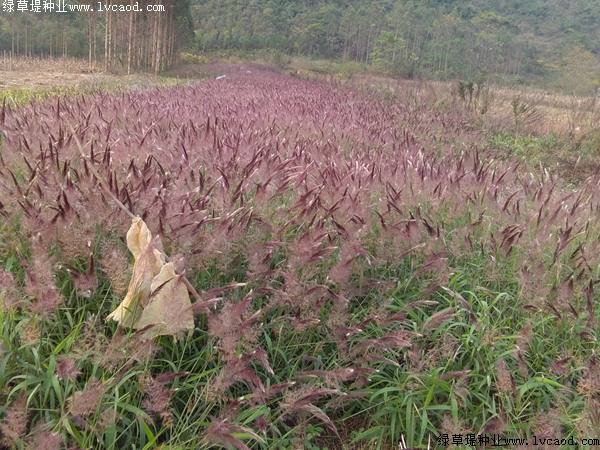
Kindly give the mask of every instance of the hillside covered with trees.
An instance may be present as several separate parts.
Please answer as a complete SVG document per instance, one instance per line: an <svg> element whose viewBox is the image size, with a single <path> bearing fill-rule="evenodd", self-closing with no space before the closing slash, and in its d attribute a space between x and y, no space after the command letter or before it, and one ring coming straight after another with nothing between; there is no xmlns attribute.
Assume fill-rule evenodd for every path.
<svg viewBox="0 0 600 450"><path fill-rule="evenodd" d="M35 56L76 56L111 70L131 72L138 70L162 71L173 65L179 51L184 48L192 52L234 51L239 52L270 51L285 55L330 59L360 64L380 73L402 78L471 79L483 73L499 82L532 84L585 94L593 93L600 83L600 0L543 1L487 0L227 0L159 0L151 3L166 6L163 13L136 13L101 11L94 0L84 0L95 11L39 12L20 12L16 11L0 13L0 54ZM150 1L112 0L106 4L138 5L143 11Z"/></svg>
<svg viewBox="0 0 600 450"><path fill-rule="evenodd" d="M285 53L357 61L394 76L438 78L443 79L472 78L483 72L507 82L534 82L567 90L575 89L570 80L576 78L581 89L592 90L600 83L599 57L600 53L600 0L547 1L535 0L525 2L512 0L428 0L424 1L362 0L249 0L192 0L192 10L196 31L195 49L203 51L222 49L274 49Z"/></svg>

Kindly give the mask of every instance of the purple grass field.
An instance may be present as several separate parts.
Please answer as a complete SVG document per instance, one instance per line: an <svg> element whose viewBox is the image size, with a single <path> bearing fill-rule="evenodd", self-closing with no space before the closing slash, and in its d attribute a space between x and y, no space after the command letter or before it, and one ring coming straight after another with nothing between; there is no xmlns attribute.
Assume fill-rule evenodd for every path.
<svg viewBox="0 0 600 450"><path fill-rule="evenodd" d="M155 419L147 422L158 442L241 448L286 448L311 442L334 449L355 440L379 448L396 448L405 434L411 445L424 445L452 429L478 434L500 432L510 436L541 436L545 413L558 423L547 436L588 438L598 404L597 290L600 262L600 191L595 177L572 188L543 169L531 174L516 160L492 161L482 132L474 130L461 110L437 111L406 102L380 99L358 89L251 70L192 85L52 99L17 108L3 106L0 117L0 223L20 222L9 248L0 251L6 317L38 317L37 333L53 333L47 324L64 323L66 311L92 310L76 339L56 354L78 367L76 376L63 375L64 396L93 392L97 400L90 411L57 406L49 414L31 413L27 428L9 443L31 441L37 423L49 423L52 434L73 446L108 446L105 432L92 418L111 408L108 394L136 366L146 378L128 389L139 393L136 406ZM203 302L193 304L197 327L191 336L145 344L136 333L106 325L104 317L122 298L131 260L123 243L131 220L102 188L90 165L101 175L111 191L133 214L141 216L199 293ZM112 417L117 445L147 445L147 434L128 431L128 421ZM0 399L20 409L18 378L7 379ZM531 387L539 377L552 379L550 387ZM178 377L194 381L178 381L178 393L164 387ZM43 398L34 397L29 404L46 409ZM308 425L322 429L306 441ZM145 346L153 347L148 356L134 353ZM10 359L11 374L24 369ZM72 134L83 144L84 160ZM64 417L79 434L68 431Z"/></svg>

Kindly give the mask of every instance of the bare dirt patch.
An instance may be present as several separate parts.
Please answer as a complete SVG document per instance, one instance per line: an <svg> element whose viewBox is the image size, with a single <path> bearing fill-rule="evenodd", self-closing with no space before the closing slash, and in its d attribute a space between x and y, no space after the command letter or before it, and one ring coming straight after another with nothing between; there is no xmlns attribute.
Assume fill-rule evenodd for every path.
<svg viewBox="0 0 600 450"><path fill-rule="evenodd" d="M19 57L19 58L0 57L0 95L2 91L17 90L41 91L58 89L62 91L80 87L92 87L110 89L143 86L155 86L169 84L173 84L174 81L167 78L145 74L138 74L127 76L123 74L105 72L99 67L90 67L89 63L85 60L71 58L49 59Z"/></svg>
<svg viewBox="0 0 600 450"><path fill-rule="evenodd" d="M23 57L4 57L0 59L0 89L39 89L65 87L86 83L92 83L112 77L95 69L91 68L87 62L82 60L69 58L53 59L28 58Z"/></svg>
<svg viewBox="0 0 600 450"><path fill-rule="evenodd" d="M8 71L0 70L0 89L36 89L72 86L84 83L87 84L110 80L115 78L114 76L97 73L71 73L59 71Z"/></svg>

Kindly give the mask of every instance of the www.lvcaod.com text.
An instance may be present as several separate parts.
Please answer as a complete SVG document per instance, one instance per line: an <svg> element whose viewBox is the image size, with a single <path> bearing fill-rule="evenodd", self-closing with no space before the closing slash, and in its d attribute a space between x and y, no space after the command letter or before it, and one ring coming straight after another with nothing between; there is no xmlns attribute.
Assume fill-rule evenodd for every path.
<svg viewBox="0 0 600 450"><path fill-rule="evenodd" d="M151 4L140 8L139 1L132 4L122 5L111 4L99 1L94 4L74 4L68 3L64 0L2 0L2 12L9 12L96 12L105 12L109 11L116 12L140 12L144 11L151 12L166 12L165 5L159 4L155 5Z"/></svg>

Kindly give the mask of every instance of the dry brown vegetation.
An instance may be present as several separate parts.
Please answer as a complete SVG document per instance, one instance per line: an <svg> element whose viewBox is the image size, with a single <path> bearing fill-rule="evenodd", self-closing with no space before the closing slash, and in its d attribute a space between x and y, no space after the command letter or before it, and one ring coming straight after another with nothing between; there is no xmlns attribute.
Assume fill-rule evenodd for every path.
<svg viewBox="0 0 600 450"><path fill-rule="evenodd" d="M515 100L535 110L529 113L524 127L518 130L523 133L538 134L578 135L597 129L600 125L600 98L579 96L504 87L493 85L484 85L478 97L475 92L471 101L460 98L456 82L443 82L416 80L398 80L370 75L352 76L341 83L353 85L371 92L376 92L391 99L395 97L404 101L408 98L416 105L438 109L449 107L468 107L473 110L474 117L484 129L491 131L515 126L515 115L514 104Z"/></svg>
<svg viewBox="0 0 600 450"><path fill-rule="evenodd" d="M84 83L96 82L101 79L105 79L107 75L102 74L98 71L91 71L89 65L84 61L72 58L53 59L41 58L13 57L3 56L0 60L0 89L31 89L50 88L73 85Z"/></svg>

